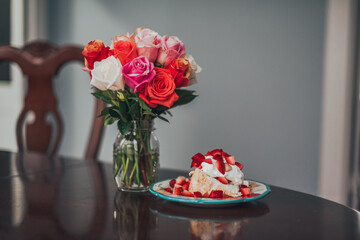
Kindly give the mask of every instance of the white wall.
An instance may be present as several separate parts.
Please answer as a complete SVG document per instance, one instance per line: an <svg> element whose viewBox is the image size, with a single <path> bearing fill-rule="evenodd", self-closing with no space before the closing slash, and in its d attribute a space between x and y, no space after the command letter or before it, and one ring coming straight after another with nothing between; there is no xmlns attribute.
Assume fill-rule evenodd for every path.
<svg viewBox="0 0 360 240"><path fill-rule="evenodd" d="M323 92L322 120L319 173L319 190L318 192L320 196L343 204L348 204L348 193L351 187L350 174L351 165L356 169L357 163L350 164L349 159L357 157L352 155L351 149L351 145L357 146L352 137L352 132L356 132L352 120L352 111L357 108L354 106L354 87L358 85L354 83L356 47L356 33L357 9L356 0L327 0L327 7L325 36L324 69ZM352 188L356 190L356 182L358 178L354 177L355 183Z"/></svg>
<svg viewBox="0 0 360 240"><path fill-rule="evenodd" d="M0 81L0 148L9 151L17 151L16 135L15 132L17 119L23 107L23 94L24 92L23 79L21 71L17 64L12 63L10 66L10 81L4 81ZM14 0L10 2L10 44L17 47L21 47L24 43L24 4L22 0ZM8 24L7 22L0 24ZM3 80L9 80L7 79L0 79Z"/></svg>
<svg viewBox="0 0 360 240"><path fill-rule="evenodd" d="M200 95L193 103L173 110L174 116L169 124L160 121L156 122L156 132L161 142L161 167L189 169L191 156L198 152L205 153L211 149L220 147L232 154L245 165L245 173L248 178L261 180L268 183L315 194L317 190L318 158L319 153L322 77L325 1L294 1L284 0L258 1L250 0L238 1L162 0L142 1L58 0L49 2L48 30L50 40L56 44L73 43L85 44L92 39L101 39L108 44L114 35L133 31L139 26L149 27L162 34L177 35L185 44L188 53L192 54L204 71L198 75L199 84L193 87ZM58 94L67 96L59 103L67 126L65 137L60 154L81 156L90 123L89 119L92 109L92 99L87 75L80 70L82 66L78 64L63 68L56 85ZM100 157L103 161L111 161L112 145L117 130L115 126L106 127L106 133Z"/></svg>

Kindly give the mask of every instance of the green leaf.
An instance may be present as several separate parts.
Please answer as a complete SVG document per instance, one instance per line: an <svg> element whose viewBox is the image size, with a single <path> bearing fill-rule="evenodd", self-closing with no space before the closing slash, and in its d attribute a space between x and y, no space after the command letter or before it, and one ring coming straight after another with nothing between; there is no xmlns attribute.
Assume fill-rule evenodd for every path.
<svg viewBox="0 0 360 240"><path fill-rule="evenodd" d="M155 113L147 111L143 112L144 115L150 115L156 117L157 115Z"/></svg>
<svg viewBox="0 0 360 240"><path fill-rule="evenodd" d="M137 96L133 97L126 97L131 100L139 101L139 97L135 97Z"/></svg>
<svg viewBox="0 0 360 240"><path fill-rule="evenodd" d="M132 105L131 105L129 110L128 112L132 117L133 119L138 118L139 118L140 114L140 108L139 103L134 101Z"/></svg>
<svg viewBox="0 0 360 240"><path fill-rule="evenodd" d="M175 89L176 94L180 97L179 98L174 104L172 107L173 107L186 104L190 102L195 99L198 95L194 95L195 91L191 90Z"/></svg>
<svg viewBox="0 0 360 240"><path fill-rule="evenodd" d="M122 120L123 122L127 122L129 119L129 117L127 113L127 107L125 102L121 102L120 100L118 108L117 106L113 106L109 108L109 114L113 117L115 117Z"/></svg>
<svg viewBox="0 0 360 240"><path fill-rule="evenodd" d="M159 115L157 117L162 120L166 122L170 123L169 120Z"/></svg>
<svg viewBox="0 0 360 240"><path fill-rule="evenodd" d="M113 94L111 90L106 90L104 91L98 91L91 93L92 95L106 103L111 104L112 102Z"/></svg>
<svg viewBox="0 0 360 240"><path fill-rule="evenodd" d="M147 105L145 101L140 98L139 97L139 102L140 106L143 110L152 112L152 108L151 108Z"/></svg>
<svg viewBox="0 0 360 240"><path fill-rule="evenodd" d="M154 110L158 113L162 113L170 108L167 107L159 104Z"/></svg>
<svg viewBox="0 0 360 240"><path fill-rule="evenodd" d="M117 123L117 126L121 134L125 135L130 129L132 125L132 121L122 122L120 119Z"/></svg>
<svg viewBox="0 0 360 240"><path fill-rule="evenodd" d="M173 117L172 113L171 112L167 110L168 111L163 112L166 113L172 117Z"/></svg>
<svg viewBox="0 0 360 240"><path fill-rule="evenodd" d="M96 117L100 117L105 116L109 114L109 109L111 108L108 107L106 108L104 108L99 116Z"/></svg>
<svg viewBox="0 0 360 240"><path fill-rule="evenodd" d="M126 102L119 102L118 110L119 110L124 117L126 117L127 107Z"/></svg>
<svg viewBox="0 0 360 240"><path fill-rule="evenodd" d="M120 114L119 110L112 108L110 108L109 111L110 116L118 119L121 118L121 112Z"/></svg>
<svg viewBox="0 0 360 240"><path fill-rule="evenodd" d="M110 125L112 124L117 120L119 119L109 116L111 115L106 115L104 118L104 125Z"/></svg>

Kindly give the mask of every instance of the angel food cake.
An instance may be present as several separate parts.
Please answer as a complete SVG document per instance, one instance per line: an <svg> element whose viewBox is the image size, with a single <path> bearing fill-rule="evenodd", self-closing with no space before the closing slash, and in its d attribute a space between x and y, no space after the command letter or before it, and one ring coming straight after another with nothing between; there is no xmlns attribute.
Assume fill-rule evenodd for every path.
<svg viewBox="0 0 360 240"><path fill-rule="evenodd" d="M221 198L248 196L251 192L248 181L244 180L244 175L242 171L243 167L241 163L235 161L235 157L226 153L221 149L215 149L204 155L200 153L195 154L192 158L191 168L196 168L189 173L190 178L185 178L184 176L180 176L176 179L170 180L169 187L164 190L175 195L181 195L190 197Z"/></svg>

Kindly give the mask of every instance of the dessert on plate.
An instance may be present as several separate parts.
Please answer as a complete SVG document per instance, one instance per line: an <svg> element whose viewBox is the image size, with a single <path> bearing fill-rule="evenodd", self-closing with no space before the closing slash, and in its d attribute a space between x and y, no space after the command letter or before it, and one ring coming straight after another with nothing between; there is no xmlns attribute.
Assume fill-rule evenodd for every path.
<svg viewBox="0 0 360 240"><path fill-rule="evenodd" d="M192 158L191 168L196 168L189 173L190 178L180 176L174 179L169 182L169 187L164 190L175 195L180 195L190 197L215 198L233 198L250 195L251 192L248 181L244 180L244 175L242 171L243 167L241 163L235 161L235 157L225 152L221 149L215 149L204 155L200 153L195 154Z"/></svg>

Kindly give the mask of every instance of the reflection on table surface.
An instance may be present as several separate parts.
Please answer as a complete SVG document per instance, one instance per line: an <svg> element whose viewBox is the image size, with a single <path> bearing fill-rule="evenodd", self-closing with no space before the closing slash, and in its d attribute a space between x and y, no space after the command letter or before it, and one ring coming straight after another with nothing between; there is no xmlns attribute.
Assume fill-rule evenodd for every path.
<svg viewBox="0 0 360 240"><path fill-rule="evenodd" d="M94 161L84 162L65 160L59 157L53 157L32 153L25 154L11 155L7 163L0 161L1 167L8 166L8 172L3 167L0 179L0 239L71 239L76 235L75 239L99 237L103 228L106 209L108 205L106 201L107 196L105 184L100 164Z"/></svg>
<svg viewBox="0 0 360 240"><path fill-rule="evenodd" d="M184 226L188 228L185 233L190 233L188 237L192 236L192 239L235 239L233 237L241 235L241 227L243 222L248 222L249 218L262 216L270 211L266 204L256 202L243 204L240 206L228 208L215 208L211 209L205 208L195 208L174 203L170 203L165 200L161 200L154 198L150 193L140 193L118 192L115 194L114 207L114 220L116 233L119 239L148 239L152 236L160 236L166 232L172 226L160 226L160 222L165 224L174 220L178 220Z"/></svg>
<svg viewBox="0 0 360 240"><path fill-rule="evenodd" d="M88 160L80 160L62 157L49 157L35 153L19 154L0 151L0 239L137 239L304 239L359 239L359 212L317 197L273 186L271 194L260 200L228 207L214 208L202 208L183 205L157 198L149 193L133 193L117 191L112 176L112 168L111 164ZM159 179L168 179L185 174L180 171L162 169Z"/></svg>
<svg viewBox="0 0 360 240"><path fill-rule="evenodd" d="M183 206L176 204L169 204L166 200L157 201L150 207L152 212L156 213L158 216L162 216L168 218L178 219L189 223L188 233L190 231L192 239L199 239L203 240L208 239L234 239L237 237L241 236L242 227L244 223L248 223L250 218L255 217L259 217L268 213L270 208L266 204L258 202L244 203L240 205L226 208L198 208Z"/></svg>

